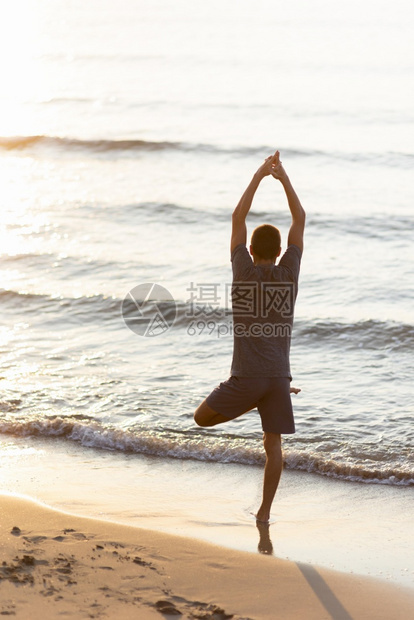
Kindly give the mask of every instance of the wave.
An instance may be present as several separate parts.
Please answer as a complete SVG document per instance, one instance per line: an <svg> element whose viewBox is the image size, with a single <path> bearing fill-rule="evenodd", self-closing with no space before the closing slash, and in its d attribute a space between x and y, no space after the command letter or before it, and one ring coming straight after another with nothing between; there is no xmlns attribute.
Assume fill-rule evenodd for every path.
<svg viewBox="0 0 414 620"><path fill-rule="evenodd" d="M105 217L113 221L124 221L130 225L135 221L141 226L144 219L148 221L167 222L169 226L188 224L196 224L210 222L213 224L218 221L223 222L229 222L231 217L231 212L226 210L185 206L170 202L151 202L150 201L132 204L110 205L101 209L99 213L100 218ZM96 209L90 207L91 211L96 212Z"/></svg>
<svg viewBox="0 0 414 620"><path fill-rule="evenodd" d="M343 234L361 236L365 239L368 237L381 239L384 242L397 239L402 240L401 234L404 237L412 234L414 220L412 216L408 216L397 214L391 218L388 214L371 214L368 216L355 215L344 217L329 217L328 215L315 213L311 215L307 223L308 229L317 228L323 231L327 230L330 235L335 234ZM395 236L393 233L399 233Z"/></svg>
<svg viewBox="0 0 414 620"><path fill-rule="evenodd" d="M394 351L410 351L414 346L414 326L406 323L369 319L350 323L326 320L295 320L293 338L297 341L296 346L331 346L350 349L364 349ZM126 319L132 318L138 309L131 299L127 298L122 299L101 294L71 298L5 290L0 290L0 304L4 310L27 312L39 317L39 311L44 311L45 315L40 315L42 320L61 318L65 322L99 323L110 321L119 322L120 328L124 327L123 315ZM223 326L222 334L231 335L231 317L226 307L212 308L206 307L198 309L191 304L183 301L171 301L167 299L154 302L154 312L160 312L171 330L187 330L198 321L207 324L212 321ZM160 337L168 338L168 331ZM223 327L227 326L226 333Z"/></svg>
<svg viewBox="0 0 414 620"><path fill-rule="evenodd" d="M203 461L264 466L264 455L260 441L232 436L214 436L206 434L191 434L176 431L138 428L127 430L104 426L86 416L75 415L66 417L52 416L44 419L30 420L7 419L0 422L0 432L9 435L28 437L58 438L79 444L86 448L113 451L128 454L143 454L166 458L189 459ZM402 466L374 459L371 465L366 458L354 463L335 461L331 453L321 453L300 451L287 447L284 454L285 464L288 469L300 470L346 480L404 486L414 486L414 470L407 464Z"/></svg>
<svg viewBox="0 0 414 620"><path fill-rule="evenodd" d="M162 142L139 140L123 140L93 139L87 140L54 136L36 135L34 136L26 136L4 137L0 137L0 148L7 150L23 150L32 148L36 146L42 146L51 148L55 148L69 152L74 151L88 151L93 153L117 151L118 152L136 150L140 151L185 150L184 143L166 141Z"/></svg>
<svg viewBox="0 0 414 620"><path fill-rule="evenodd" d="M8 309L12 311L30 314L35 319L41 320L44 325L51 321L55 322L57 317L64 325L70 323L101 323L114 320L121 322L120 313L121 301L113 297L102 295L83 296L70 298L25 292L19 292L7 290L0 290L0 304L3 309Z"/></svg>
<svg viewBox="0 0 414 620"><path fill-rule="evenodd" d="M79 150L92 153L113 152L119 153L131 151L179 151L184 152L225 153L235 155L251 155L273 152L273 147L260 146L254 147L241 146L231 147L219 146L211 144L193 143L178 141L154 141L138 139L85 139L43 135L34 135L32 136L18 136L0 137L0 148L6 150L24 150L39 146L54 148L70 152ZM288 149L283 149L284 153L289 153L290 155L303 156L318 155L318 151L304 151Z"/></svg>
<svg viewBox="0 0 414 620"><path fill-rule="evenodd" d="M232 145L228 146L202 143L196 143L177 141L155 141L139 139L110 139L104 138L88 139L43 135L34 135L30 136L6 136L0 137L0 148L7 151L32 149L38 147L64 152L103 153L114 153L119 154L132 152L171 151L198 153L224 154L234 156L264 156L274 151L273 146L260 145L256 146ZM408 153L391 151L383 153L328 151L313 149L297 149L281 146L280 149L284 155L294 158L321 158L327 160L338 160L350 162L363 162L378 165L407 168L411 168L414 160L414 153Z"/></svg>
<svg viewBox="0 0 414 620"><path fill-rule="evenodd" d="M87 203L76 206L76 217L95 217L101 222L110 222L111 224L143 227L143 222L162 222L171 226L194 225L199 227L200 222L215 229L218 222L229 224L231 217L231 208L222 208L207 206L188 206L171 202L145 201L145 202L97 205ZM388 246L383 251L387 251L390 244L410 243L414 221L413 216L395 213L391 219L388 213L372 214L368 216L354 214L344 217L321 213L313 213L308 217L307 227L308 231L319 235L352 236L365 239L379 239ZM249 219L255 226L275 220L275 211L262 209L249 212ZM278 227L289 228L291 220L288 210L276 214ZM6 225L8 230L25 230L26 222L15 221ZM24 260L29 254L0 255L0 260ZM32 231L31 235L45 236L47 228L40 227L36 232ZM91 270L96 262L88 259L88 269ZM75 260L75 257L64 256L65 260ZM62 255L56 254L56 260L62 260ZM40 254L31 254L35 261ZM123 267L122 263L117 263L117 268ZM73 206L65 205L65 210ZM77 262L81 257L76 257Z"/></svg>
<svg viewBox="0 0 414 620"><path fill-rule="evenodd" d="M412 216L395 213L391 219L388 213L365 216L354 214L344 217L321 213L313 213L308 217L307 231L340 236L344 234L365 239L378 239L387 244L398 242L411 242L411 238L414 221ZM130 204L111 205L99 208L99 218L107 218L113 221L125 221L130 225L135 221L141 225L144 219L153 222L163 221L172 226L179 226L183 224L199 226L200 221L205 226L211 224L214 228L219 221L229 224L231 217L231 208L192 207L170 202L148 202ZM275 211L262 209L249 212L249 220L256 225L275 221ZM289 228L291 221L289 211L283 211L277 214L277 226ZM83 209L88 209L96 216L96 207L87 206Z"/></svg>
<svg viewBox="0 0 414 620"><path fill-rule="evenodd" d="M369 319L350 323L343 323L336 321L295 321L293 336L297 340L296 347L299 343L303 346L309 345L322 345L331 344L337 347L393 351L410 350L414 345L414 326L406 323Z"/></svg>

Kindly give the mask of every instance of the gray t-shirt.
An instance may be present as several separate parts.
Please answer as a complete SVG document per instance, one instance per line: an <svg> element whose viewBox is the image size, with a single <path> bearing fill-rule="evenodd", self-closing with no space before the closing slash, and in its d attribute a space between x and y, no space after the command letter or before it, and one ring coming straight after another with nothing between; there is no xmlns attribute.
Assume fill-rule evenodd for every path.
<svg viewBox="0 0 414 620"><path fill-rule="evenodd" d="M298 290L298 281L302 251L297 245L290 245L281 258L278 265L255 266L245 244L240 244L234 250L231 257L233 270L232 295L233 327L234 345L231 375L253 377L287 377L291 380L289 357L294 308Z"/></svg>

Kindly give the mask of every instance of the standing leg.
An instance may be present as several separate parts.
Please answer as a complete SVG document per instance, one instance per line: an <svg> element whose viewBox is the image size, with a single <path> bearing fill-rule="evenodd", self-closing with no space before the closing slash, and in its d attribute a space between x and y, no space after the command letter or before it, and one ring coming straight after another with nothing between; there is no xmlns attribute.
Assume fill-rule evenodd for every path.
<svg viewBox="0 0 414 620"><path fill-rule="evenodd" d="M266 462L264 471L263 492L263 498L262 503L256 515L257 520L263 522L268 522L270 517L270 510L279 482L283 466L281 443L281 434L265 432L263 436L264 446L266 454Z"/></svg>

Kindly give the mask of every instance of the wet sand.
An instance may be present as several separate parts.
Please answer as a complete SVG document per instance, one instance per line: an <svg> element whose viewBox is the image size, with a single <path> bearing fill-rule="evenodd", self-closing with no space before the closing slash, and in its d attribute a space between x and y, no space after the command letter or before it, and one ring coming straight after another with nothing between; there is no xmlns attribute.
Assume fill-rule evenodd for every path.
<svg viewBox="0 0 414 620"><path fill-rule="evenodd" d="M37 619L64 617L73 618L138 618L142 619L182 617L221 620L232 618L236 620L312 619L359 620L405 620L414 615L414 590L377 580L331 571L307 564L277 559L273 557L228 549L189 538L62 513L20 497L1 495L1 518L0 615Z"/></svg>

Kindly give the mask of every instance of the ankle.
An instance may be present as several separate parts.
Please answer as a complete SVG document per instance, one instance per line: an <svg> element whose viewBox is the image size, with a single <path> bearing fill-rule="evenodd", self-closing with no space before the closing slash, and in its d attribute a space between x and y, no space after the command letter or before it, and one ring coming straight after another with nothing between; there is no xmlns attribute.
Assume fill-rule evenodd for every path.
<svg viewBox="0 0 414 620"><path fill-rule="evenodd" d="M266 510L261 507L260 507L255 516L256 516L256 520L261 522L266 523L269 521L270 517L270 511Z"/></svg>

